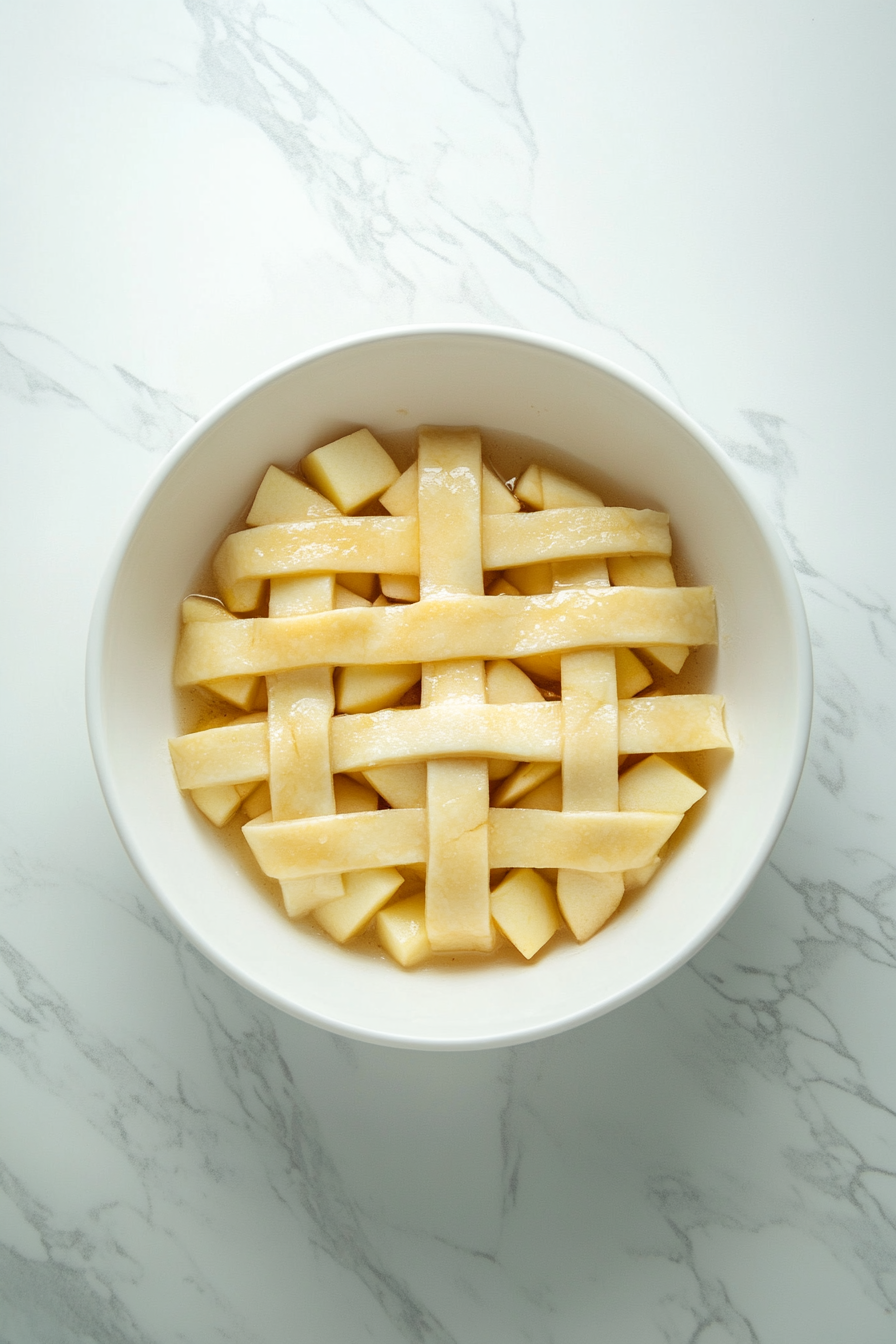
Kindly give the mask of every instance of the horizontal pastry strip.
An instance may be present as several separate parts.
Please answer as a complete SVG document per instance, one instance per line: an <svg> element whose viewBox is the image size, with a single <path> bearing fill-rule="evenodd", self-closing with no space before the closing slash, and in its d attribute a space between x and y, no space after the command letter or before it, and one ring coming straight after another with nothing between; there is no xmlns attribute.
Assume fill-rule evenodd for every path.
<svg viewBox="0 0 896 1344"><path fill-rule="evenodd" d="M489 811L489 861L491 867L565 868L598 873L618 872L643 866L651 861L683 819L679 814L632 812L563 812L505 809Z"/></svg>
<svg viewBox="0 0 896 1344"><path fill-rule="evenodd" d="M267 875L281 880L336 872L343 873L372 868L393 867L425 862L427 853L427 814L424 808L374 811L276 822L255 820L243 826L243 833L259 865Z"/></svg>
<svg viewBox="0 0 896 1344"><path fill-rule="evenodd" d="M313 572L366 572L409 575L419 573L418 525L416 517L339 517L318 517L294 523L272 524L231 534L220 547L214 562L214 574L226 601L235 611L242 608L240 585L246 580ZM656 511L625 508L574 508L526 514L482 516L482 563L486 570L557 560L635 554L668 556L672 549L667 515Z"/></svg>
<svg viewBox="0 0 896 1344"><path fill-rule="evenodd" d="M657 511L615 507L611 508L565 508L540 512L482 516L483 566L487 571L529 564L580 558L597 558L625 554L670 556L671 542L668 514Z"/></svg>
<svg viewBox="0 0 896 1344"><path fill-rule="evenodd" d="M682 821L678 814L644 813L565 813L490 809L488 817L489 866L494 867L570 868L593 872L617 872L646 865ZM242 830L263 872L279 880L427 861L427 815L425 809L404 809L341 815L277 822L249 822Z"/></svg>
<svg viewBox="0 0 896 1344"><path fill-rule="evenodd" d="M438 706L428 709L383 710L376 713L338 716L330 724L330 764L334 774L438 758L482 756L514 760L555 762L561 759L562 707L559 701L529 704ZM682 695L619 701L619 752L640 754L686 752L729 747L724 724L722 696ZM181 789L260 781L268 776L268 730L265 722L232 725L190 734L170 741L171 755Z"/></svg>
<svg viewBox="0 0 896 1344"><path fill-rule="evenodd" d="M342 609L295 617L246 619L229 622L192 622L184 625L175 665L175 685L188 686L225 676L273 673L303 666L434 662L467 658L510 659L539 653L600 646L641 647L652 644L713 645L717 637L713 588L621 588L569 589L533 597L451 596L403 606Z"/></svg>
<svg viewBox="0 0 896 1344"><path fill-rule="evenodd" d="M413 518L353 517L336 516L310 519L292 523L266 525L232 534L223 542L215 557L213 566L215 578L228 606L242 581L294 574L318 572L352 573L357 572L417 574L419 565L417 520Z"/></svg>

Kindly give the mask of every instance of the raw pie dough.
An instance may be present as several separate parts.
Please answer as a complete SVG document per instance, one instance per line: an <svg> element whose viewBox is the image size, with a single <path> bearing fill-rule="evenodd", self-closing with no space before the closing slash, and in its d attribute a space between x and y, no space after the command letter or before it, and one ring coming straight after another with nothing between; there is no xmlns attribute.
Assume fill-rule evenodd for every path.
<svg viewBox="0 0 896 1344"><path fill-rule="evenodd" d="M227 538L213 560L222 603L206 597L186 598L174 677L178 687L200 687L248 714L170 741L177 783L218 827L243 809L243 833L263 872L280 882L287 915L312 917L336 941L345 942L376 922L378 941L399 964L410 967L437 953L492 952L502 937L531 959L564 923L580 942L590 938L616 910L625 892L648 882L683 815L706 791L679 764L678 754L729 747L721 696L641 693L654 678L639 654L677 674L693 646L717 642L713 589L676 587L667 514L606 506L592 491L534 463L510 491L484 464L476 429L422 427L417 461L402 474L367 428L317 449L302 462L306 483L274 466L267 471L242 530ZM377 499L390 516L363 515ZM542 688L559 680L559 698Z"/></svg>

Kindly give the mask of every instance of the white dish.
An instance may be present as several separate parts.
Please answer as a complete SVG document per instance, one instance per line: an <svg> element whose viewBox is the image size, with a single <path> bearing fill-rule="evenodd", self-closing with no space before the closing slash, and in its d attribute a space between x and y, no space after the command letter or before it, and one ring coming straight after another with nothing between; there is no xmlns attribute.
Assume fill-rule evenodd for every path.
<svg viewBox="0 0 896 1344"><path fill-rule="evenodd" d="M442 327L373 333L311 352L260 377L202 420L172 451L144 492L114 552L97 598L88 651L87 702L92 750L111 815L134 865L179 927L210 959L250 990L291 1014L350 1037L399 1046L445 1049L504 1045L542 1037L587 1021L638 995L687 961L718 930L748 889L783 826L799 780L808 736L811 696L811 660L803 606L791 567L771 526L746 498L724 457L697 425L644 383L589 354L543 338L498 329ZM533 965L502 960L464 968L431 964L407 973L385 957L353 954L287 918L259 894L227 846L175 787L166 743L179 730L171 674L179 626L179 603L231 520L240 513L270 461L292 468L305 451L363 424L387 434L426 422L480 425L541 440L559 447L582 479L612 484L616 501L658 507L671 513L676 558L683 558L690 582L715 584L721 633L717 665L705 689L724 693L734 756L718 774L682 842L651 884L589 943L554 945Z"/></svg>

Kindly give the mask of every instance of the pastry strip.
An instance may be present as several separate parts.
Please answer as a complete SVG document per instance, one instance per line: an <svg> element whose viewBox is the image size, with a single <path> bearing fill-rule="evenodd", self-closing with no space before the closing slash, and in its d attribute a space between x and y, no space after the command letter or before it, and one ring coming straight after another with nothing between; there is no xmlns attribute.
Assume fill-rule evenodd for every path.
<svg viewBox="0 0 896 1344"><path fill-rule="evenodd" d="M717 637L713 588L654 589L623 587L571 589L533 597L448 596L400 607L351 608L274 621L260 617L221 623L194 622L183 627L175 668L176 685L187 686L221 676L268 673L302 666L431 662L454 658L515 658L540 653L598 646L642 646L655 643L713 644Z"/></svg>
<svg viewBox="0 0 896 1344"><path fill-rule="evenodd" d="M427 803L428 849L425 898L426 931L430 944L435 951L489 951L494 942L490 920L488 830L489 792L488 769L485 759L430 760L427 766ZM421 429L419 437L417 510L420 530L420 575L421 609L447 595L479 595L483 593L481 527L481 444L477 430ZM421 710L432 714L485 707L485 676L483 659L450 660L422 665Z"/></svg>
<svg viewBox="0 0 896 1344"><path fill-rule="evenodd" d="M562 748L562 804L564 812L618 811L619 716L616 683L616 660L613 651L590 650L563 654L561 661L563 743ZM557 899L565 921L580 942L593 935L619 905L625 889L622 872L587 873L565 865L557 870Z"/></svg>
<svg viewBox="0 0 896 1344"><path fill-rule="evenodd" d="M645 866L678 825L681 815L653 813L571 813L509 809L490 809L488 817L489 855L492 867L577 867L587 872L620 871ZM427 818L425 809L388 809L275 823L259 820L245 824L243 832L265 874L282 880L301 876L388 866L402 866L427 862Z"/></svg>
<svg viewBox="0 0 896 1344"><path fill-rule="evenodd" d="M559 761L561 757L561 703L441 706L436 709L383 710L372 714L337 716L330 722L330 764L334 774L450 756L483 756L526 761ZM729 747L721 696L686 695L619 700L619 754L642 754L688 752ZM266 722L237 723L172 739L169 745L179 787L189 789L265 779L268 773L268 728Z"/></svg>
<svg viewBox="0 0 896 1344"><path fill-rule="evenodd" d="M369 572L409 575L418 573L418 522L413 516L353 518L329 515L286 523L267 524L229 535L214 558L214 574L226 603L234 611L251 610L258 602L258 581L277 575L317 572ZM656 511L625 508L571 508L526 514L489 514L481 518L481 551L483 568L494 570L546 561L636 554L668 556L672 549L667 515ZM463 557L465 570L472 571L474 555L465 549L459 532L455 555ZM429 536L431 518L420 534L424 548L433 544L438 531ZM453 515L451 507L439 524L448 533ZM452 505L461 500L457 490L451 495ZM454 591L476 591L467 585Z"/></svg>
<svg viewBox="0 0 896 1344"><path fill-rule="evenodd" d="M563 811L618 811L618 773L619 739L615 660L612 650L584 650L563 655L561 666Z"/></svg>
<svg viewBox="0 0 896 1344"><path fill-rule="evenodd" d="M418 567L418 531L415 519L371 517L352 518L339 515L286 523L265 525L232 534L221 544L213 563L214 574L224 601L232 611L250 610L256 605L257 580L280 575L327 572L343 573L384 571L399 574L416 574Z"/></svg>
<svg viewBox="0 0 896 1344"><path fill-rule="evenodd" d="M336 811L330 760L329 726L335 706L331 668L317 665L267 676L269 757L270 763L269 781L273 819L277 821L308 816L331 815ZM334 599L334 582L332 574L272 579L270 601L272 621L332 608ZM285 909L290 917L300 917L325 901L344 895L341 875L335 874L284 881L281 885Z"/></svg>
<svg viewBox="0 0 896 1344"><path fill-rule="evenodd" d="M489 812L489 859L493 867L573 868L596 873L614 873L646 865L674 831L682 818L677 814L623 812L607 813L578 813L508 808L497 808Z"/></svg>
<svg viewBox="0 0 896 1344"><path fill-rule="evenodd" d="M483 561L486 569L493 570L535 563L634 554L667 556L672 552L668 514L650 510L587 507L558 509L539 512L483 517Z"/></svg>
<svg viewBox="0 0 896 1344"><path fill-rule="evenodd" d="M274 823L262 820L246 823L243 832L262 870L269 876L284 880L308 876L425 862L427 855L427 815L425 809L386 809L382 810Z"/></svg>

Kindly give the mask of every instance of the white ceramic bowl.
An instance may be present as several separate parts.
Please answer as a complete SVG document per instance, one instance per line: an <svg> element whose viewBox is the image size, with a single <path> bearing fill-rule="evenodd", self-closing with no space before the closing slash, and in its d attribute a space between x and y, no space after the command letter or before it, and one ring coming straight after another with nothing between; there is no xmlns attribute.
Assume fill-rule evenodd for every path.
<svg viewBox="0 0 896 1344"><path fill-rule="evenodd" d="M109 565L96 605L88 654L88 719L97 769L115 825L136 868L181 930L217 965L263 999L305 1020L358 1039L418 1048L477 1048L536 1039L589 1020L643 992L692 957L730 915L763 864L786 818L802 769L810 716L811 662L804 613L793 573L772 527L747 501L719 450L688 417L636 379L583 351L526 334L483 328L416 328L365 335L302 356L254 381L201 421L168 456L138 504ZM388 959L353 954L287 919L259 895L228 848L175 787L166 742L178 732L171 680L181 600L230 521L240 513L270 461L292 467L307 450L364 424L385 434L425 422L474 424L541 439L562 449L572 470L606 488L611 501L661 507L671 514L675 551L693 582L716 586L721 635L717 663L703 689L724 692L734 757L719 773L684 841L645 891L589 943L556 945L532 965L505 961L462 969L431 965L406 973Z"/></svg>

